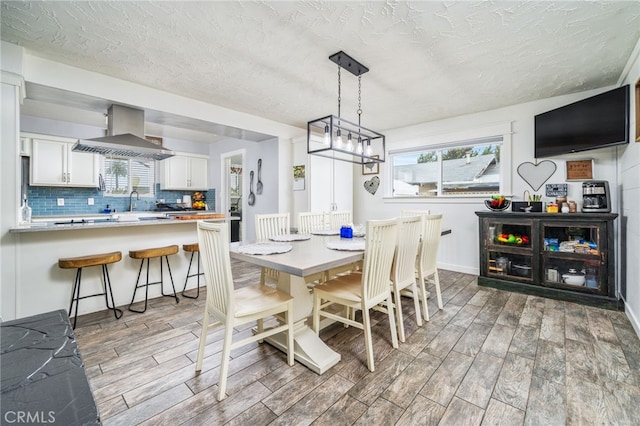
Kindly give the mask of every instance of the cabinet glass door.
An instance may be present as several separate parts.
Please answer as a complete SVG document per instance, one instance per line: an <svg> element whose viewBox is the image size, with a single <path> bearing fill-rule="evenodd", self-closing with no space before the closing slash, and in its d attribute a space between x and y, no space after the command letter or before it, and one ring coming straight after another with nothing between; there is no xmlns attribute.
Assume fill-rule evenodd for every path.
<svg viewBox="0 0 640 426"><path fill-rule="evenodd" d="M542 228L542 278L543 285L553 287L562 288L590 293L606 294L607 290L606 275L606 240L602 239L603 232L602 225L586 224L582 225L578 223L570 226L563 226L556 224L545 224Z"/></svg>
<svg viewBox="0 0 640 426"><path fill-rule="evenodd" d="M535 277L535 267L533 260L532 241L532 225L530 221L509 221L489 220L486 224L487 235L485 237L487 241L487 275L503 279L524 281L530 284Z"/></svg>

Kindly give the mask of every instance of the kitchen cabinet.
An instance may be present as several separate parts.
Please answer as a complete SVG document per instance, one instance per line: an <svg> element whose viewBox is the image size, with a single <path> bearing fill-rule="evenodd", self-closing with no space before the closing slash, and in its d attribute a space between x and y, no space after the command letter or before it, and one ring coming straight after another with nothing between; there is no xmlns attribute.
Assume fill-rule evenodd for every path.
<svg viewBox="0 0 640 426"><path fill-rule="evenodd" d="M353 211L353 173L354 165L351 163L329 159L321 156L309 155L309 190L310 198L309 203L310 211L316 212L341 210L342 211Z"/></svg>
<svg viewBox="0 0 640 426"><path fill-rule="evenodd" d="M45 135L27 134L22 134L20 138L30 139L31 147L30 186L57 186L80 187L98 187L99 179L100 156L96 154L71 151L76 139Z"/></svg>
<svg viewBox="0 0 640 426"><path fill-rule="evenodd" d="M207 190L209 186L208 179L208 168L209 156L193 154L179 154L161 161L160 160L161 180L161 189L166 190Z"/></svg>
<svg viewBox="0 0 640 426"><path fill-rule="evenodd" d="M478 284L498 288L570 301L574 301L611 309L620 309L622 305L616 296L615 273L615 244L613 238L613 222L618 214L598 213L574 213L570 214L499 212L475 212L479 218L480 270Z"/></svg>

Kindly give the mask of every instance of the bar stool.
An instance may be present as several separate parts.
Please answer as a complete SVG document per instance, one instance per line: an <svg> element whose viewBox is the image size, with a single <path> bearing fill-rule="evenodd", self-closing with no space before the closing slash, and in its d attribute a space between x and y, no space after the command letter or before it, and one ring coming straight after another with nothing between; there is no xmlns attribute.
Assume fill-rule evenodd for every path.
<svg viewBox="0 0 640 426"><path fill-rule="evenodd" d="M170 246L137 250L133 250L129 252L129 257L133 259L141 259L141 263L131 303L128 308L130 311L138 313L143 313L147 310L148 294L149 285L160 284L162 296L175 297L176 303L180 303L176 293L171 271L168 256L178 253L178 245L172 245ZM151 258L159 258L160 262L160 281L149 283L149 264ZM165 294L163 290L163 273L162 258L165 259L169 273L173 290L173 294ZM145 303L144 308L142 311L131 308L134 302L137 289L145 286ZM145 260L147 261L146 278L147 276L146 283L139 284L139 281L141 273Z"/></svg>
<svg viewBox="0 0 640 426"><path fill-rule="evenodd" d="M200 276L205 274L201 272L200 265L200 258L199 243L192 243L190 244L184 244L182 248L186 252L191 252L190 262L188 268L187 274L182 292L182 296L186 298L195 299L199 298L200 280ZM196 296L190 296L185 293L186 288L188 281L190 277L197 277L197 283ZM197 254L197 273L193 274L190 274L193 259L195 254Z"/></svg>
<svg viewBox="0 0 640 426"><path fill-rule="evenodd" d="M75 329L77 320L79 299L82 299L104 295L107 308L113 311L116 319L121 318L123 314L122 310L116 308L112 291L107 265L113 263L119 262L122 258L121 251L108 253L89 255L85 256L68 258L60 258L58 261L58 266L63 269L77 269L69 311L69 316L71 317L72 310L75 302L75 310L73 328ZM103 279L104 292L84 296L80 296L82 271L83 267L101 266ZM110 306L109 295L111 299L111 304Z"/></svg>

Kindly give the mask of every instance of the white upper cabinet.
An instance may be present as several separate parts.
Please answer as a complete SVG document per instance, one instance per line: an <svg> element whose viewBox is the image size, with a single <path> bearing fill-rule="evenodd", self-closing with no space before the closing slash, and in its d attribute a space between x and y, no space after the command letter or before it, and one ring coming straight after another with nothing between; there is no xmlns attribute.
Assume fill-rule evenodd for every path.
<svg viewBox="0 0 640 426"><path fill-rule="evenodd" d="M208 166L209 156L193 154L180 154L160 161L161 179L161 189L166 190L207 190L209 185L208 182Z"/></svg>
<svg viewBox="0 0 640 426"><path fill-rule="evenodd" d="M84 187L98 187L100 158L97 154L73 152L72 149L75 139L52 136L31 134L23 134L20 136L31 140L31 152L30 185L37 186L61 186Z"/></svg>

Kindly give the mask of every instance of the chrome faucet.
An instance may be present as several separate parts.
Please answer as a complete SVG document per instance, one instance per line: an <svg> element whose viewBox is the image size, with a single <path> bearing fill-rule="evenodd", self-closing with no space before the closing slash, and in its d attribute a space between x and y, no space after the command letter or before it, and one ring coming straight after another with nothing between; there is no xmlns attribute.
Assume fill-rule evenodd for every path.
<svg viewBox="0 0 640 426"><path fill-rule="evenodd" d="M134 208L134 206L132 202L132 197L134 193L137 195L137 200L140 200L140 196L138 192L139 191L133 190L130 194L130 212L133 212Z"/></svg>

